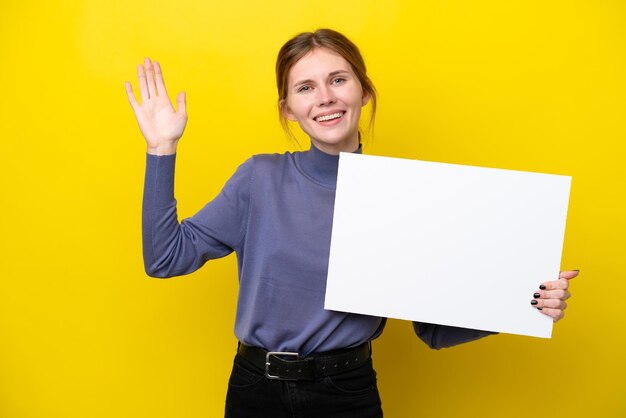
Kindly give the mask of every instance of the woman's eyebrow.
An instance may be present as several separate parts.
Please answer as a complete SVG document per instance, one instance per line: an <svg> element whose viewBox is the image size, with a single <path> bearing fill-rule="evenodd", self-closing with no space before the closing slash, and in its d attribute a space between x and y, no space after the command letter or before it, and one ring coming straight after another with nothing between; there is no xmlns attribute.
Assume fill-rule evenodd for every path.
<svg viewBox="0 0 626 418"><path fill-rule="evenodd" d="M337 70L333 71L328 74L328 78L332 77L336 75L346 73L344 74L349 74L351 73L347 70ZM307 79L305 80L301 80L297 82L294 83L292 87L295 87L299 85L314 82L312 79Z"/></svg>
<svg viewBox="0 0 626 418"><path fill-rule="evenodd" d="M340 74L345 73L349 74L349 71L345 70L337 70L330 73L329 72L329 77L331 77Z"/></svg>

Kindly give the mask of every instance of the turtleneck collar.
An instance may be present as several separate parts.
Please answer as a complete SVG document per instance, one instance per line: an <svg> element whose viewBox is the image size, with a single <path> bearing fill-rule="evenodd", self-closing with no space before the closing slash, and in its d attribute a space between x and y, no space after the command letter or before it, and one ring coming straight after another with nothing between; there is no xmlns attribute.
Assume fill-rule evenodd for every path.
<svg viewBox="0 0 626 418"><path fill-rule="evenodd" d="M328 154L318 149L312 144L308 151L296 153L296 162L303 174L315 182L329 188L336 188L337 177L338 169L339 155L334 155ZM358 148L352 153L362 154L362 146L359 142Z"/></svg>

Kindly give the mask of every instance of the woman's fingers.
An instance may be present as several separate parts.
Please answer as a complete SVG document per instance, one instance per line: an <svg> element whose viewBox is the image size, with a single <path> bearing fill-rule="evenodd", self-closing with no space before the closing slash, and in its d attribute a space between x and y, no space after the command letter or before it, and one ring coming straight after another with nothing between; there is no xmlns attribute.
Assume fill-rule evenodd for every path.
<svg viewBox="0 0 626 418"><path fill-rule="evenodd" d="M564 317L564 312L562 309L542 308L542 310L540 310L541 313L546 315L552 318L554 323L555 322L556 322Z"/></svg>
<svg viewBox="0 0 626 418"><path fill-rule="evenodd" d="M152 63L150 59L146 57L144 60L144 62L146 77L148 90L151 98L158 96L158 92L156 86L154 76L154 69Z"/></svg>
<svg viewBox="0 0 626 418"><path fill-rule="evenodd" d="M559 309L564 310L567 306L566 301L559 299L533 299L531 302L532 305L537 308L544 308Z"/></svg>
<svg viewBox="0 0 626 418"><path fill-rule="evenodd" d="M544 282L539 287L541 288L534 294L530 304L539 310L543 314L552 317L555 323L564 317L564 310L568 307L565 301L572 296L568 290L569 286L569 280L577 276L579 272L578 270L562 271L558 280Z"/></svg>
<svg viewBox="0 0 626 418"><path fill-rule="evenodd" d="M534 296L535 299L557 299L566 300L571 297L571 293L567 290L561 289L555 290L540 290L535 293Z"/></svg>
<svg viewBox="0 0 626 418"><path fill-rule="evenodd" d="M560 272L559 277L559 278L564 279L572 279L576 277L579 273L579 270L572 270L568 271L564 271Z"/></svg>
<svg viewBox="0 0 626 418"><path fill-rule="evenodd" d="M144 64L137 66L139 86L142 103L142 105L151 100L155 100L159 98L160 106L166 105L171 107L167 93L161 68L158 62L152 62L147 56L144 60ZM165 99L164 101L160 99Z"/></svg>
<svg viewBox="0 0 626 418"><path fill-rule="evenodd" d="M147 83L145 70L143 66L141 64L137 66L138 74L138 81L142 103L144 103L151 98L150 97L150 96Z"/></svg>
<svg viewBox="0 0 626 418"><path fill-rule="evenodd" d="M159 63L155 61L154 64L154 71L156 83L156 86L158 95L162 95L167 96L167 92L165 86L161 68Z"/></svg>
<svg viewBox="0 0 626 418"><path fill-rule="evenodd" d="M569 283L568 279L562 278L561 279L550 281L545 282L540 285L540 290L567 290L569 287Z"/></svg>
<svg viewBox="0 0 626 418"><path fill-rule="evenodd" d="M125 81L125 87L128 99L130 104L134 111L136 111L138 107L139 106L134 94L131 83L127 81Z"/></svg>

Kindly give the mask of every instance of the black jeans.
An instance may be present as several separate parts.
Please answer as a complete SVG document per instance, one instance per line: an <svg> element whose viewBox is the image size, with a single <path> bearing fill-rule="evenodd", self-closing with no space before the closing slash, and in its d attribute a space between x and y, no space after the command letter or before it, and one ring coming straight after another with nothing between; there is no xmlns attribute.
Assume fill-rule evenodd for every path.
<svg viewBox="0 0 626 418"><path fill-rule="evenodd" d="M371 360L358 368L342 373L313 380L300 380L296 381L274 380L265 377L264 372L240 356L236 355L228 386L225 414L225 418L379 418L383 416L376 380L376 373L373 368Z"/></svg>

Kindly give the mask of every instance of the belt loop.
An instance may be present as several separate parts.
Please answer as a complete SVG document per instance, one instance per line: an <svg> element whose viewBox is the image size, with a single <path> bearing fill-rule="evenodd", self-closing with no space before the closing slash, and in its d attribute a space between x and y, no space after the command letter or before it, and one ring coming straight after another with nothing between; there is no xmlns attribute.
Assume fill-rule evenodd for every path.
<svg viewBox="0 0 626 418"><path fill-rule="evenodd" d="M371 358L372 352L372 344L371 340L368 340L368 344L370 356Z"/></svg>

